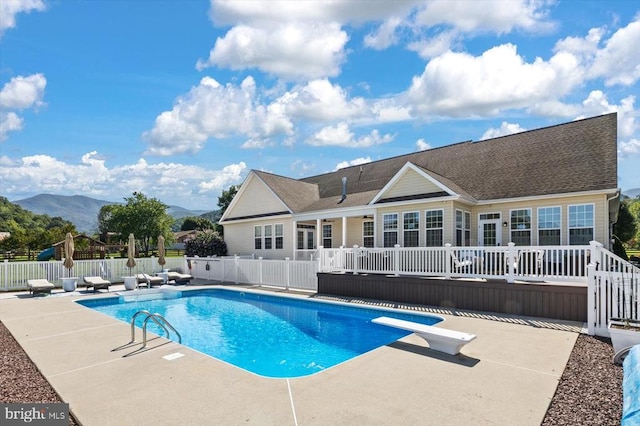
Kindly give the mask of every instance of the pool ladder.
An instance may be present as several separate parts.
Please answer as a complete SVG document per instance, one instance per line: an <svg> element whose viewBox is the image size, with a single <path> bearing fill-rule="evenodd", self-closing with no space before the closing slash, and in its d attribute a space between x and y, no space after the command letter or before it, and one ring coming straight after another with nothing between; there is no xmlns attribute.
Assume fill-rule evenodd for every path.
<svg viewBox="0 0 640 426"><path fill-rule="evenodd" d="M135 322L136 318L140 315L145 315L143 323L143 344L141 348L145 348L147 343L147 326L149 319L156 323L159 327L163 328L168 339L170 336L169 328L177 335L178 339L178 343L181 343L181 335L161 314L157 313L151 313L146 310L140 310L133 315L130 323L131 327L131 343L135 342Z"/></svg>

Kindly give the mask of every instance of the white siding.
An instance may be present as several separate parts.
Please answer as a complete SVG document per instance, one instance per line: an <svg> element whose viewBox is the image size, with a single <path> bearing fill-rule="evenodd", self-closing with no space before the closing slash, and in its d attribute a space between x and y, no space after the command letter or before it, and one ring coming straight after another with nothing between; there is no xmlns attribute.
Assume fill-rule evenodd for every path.
<svg viewBox="0 0 640 426"><path fill-rule="evenodd" d="M408 169L406 173L393 185L383 194L382 198L386 198L406 196L428 193L440 192L442 189L412 169Z"/></svg>
<svg viewBox="0 0 640 426"><path fill-rule="evenodd" d="M242 189L243 193L241 199L238 199L232 210L226 213L228 218L238 217L242 217L260 214L288 211L288 208L283 204L281 200L274 195L258 178L254 178L245 184L247 187Z"/></svg>

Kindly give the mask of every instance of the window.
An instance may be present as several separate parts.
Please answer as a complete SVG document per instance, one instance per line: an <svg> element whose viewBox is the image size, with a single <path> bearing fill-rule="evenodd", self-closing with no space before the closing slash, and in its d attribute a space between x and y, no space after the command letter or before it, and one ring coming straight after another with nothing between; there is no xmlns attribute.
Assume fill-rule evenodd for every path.
<svg viewBox="0 0 640 426"><path fill-rule="evenodd" d="M419 247L419 212L408 212L403 214L403 243L404 247Z"/></svg>
<svg viewBox="0 0 640 426"><path fill-rule="evenodd" d="M363 247L371 248L374 247L374 221L366 221L362 223L363 227Z"/></svg>
<svg viewBox="0 0 640 426"><path fill-rule="evenodd" d="M315 239L314 232L313 230L309 230L308 232L307 230L307 248L310 249L314 249L315 247Z"/></svg>
<svg viewBox="0 0 640 426"><path fill-rule="evenodd" d="M383 247L392 247L398 243L398 213L393 213L391 214L383 214Z"/></svg>
<svg viewBox="0 0 640 426"><path fill-rule="evenodd" d="M297 248L298 250L302 250L304 249L305 239L305 231L298 230L297 233Z"/></svg>
<svg viewBox="0 0 640 426"><path fill-rule="evenodd" d="M275 248L278 249L283 249L283 224L275 224Z"/></svg>
<svg viewBox="0 0 640 426"><path fill-rule="evenodd" d="M569 205L568 210L569 245L588 245L594 238L594 204L588 204L586 205Z"/></svg>
<svg viewBox="0 0 640 426"><path fill-rule="evenodd" d="M561 207L544 207L542 208L538 208L538 245L561 245Z"/></svg>
<svg viewBox="0 0 640 426"><path fill-rule="evenodd" d="M443 246L443 210L429 210L425 211L426 233L426 247L439 247Z"/></svg>
<svg viewBox="0 0 640 426"><path fill-rule="evenodd" d="M527 246L531 246L531 209L520 209L518 210L511 210L510 214L511 224L510 228L511 232L511 241L517 245Z"/></svg>
<svg viewBox="0 0 640 426"><path fill-rule="evenodd" d="M324 248L332 248L332 225L330 224L323 224L322 226L322 230L323 244Z"/></svg>
<svg viewBox="0 0 640 426"><path fill-rule="evenodd" d="M273 244L272 231L272 225L264 225L264 248L267 250L272 249Z"/></svg>
<svg viewBox="0 0 640 426"><path fill-rule="evenodd" d="M456 210L456 246L470 246L471 238L471 216L470 212L458 210Z"/></svg>
<svg viewBox="0 0 640 426"><path fill-rule="evenodd" d="M254 249L258 250L262 249L262 228L260 225L256 225L255 227L254 225Z"/></svg>

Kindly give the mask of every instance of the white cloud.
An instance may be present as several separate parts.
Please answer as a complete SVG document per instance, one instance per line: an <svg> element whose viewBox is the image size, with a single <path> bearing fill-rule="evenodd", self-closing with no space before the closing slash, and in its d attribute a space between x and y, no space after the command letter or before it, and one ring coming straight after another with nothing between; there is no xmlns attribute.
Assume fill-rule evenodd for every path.
<svg viewBox="0 0 640 426"><path fill-rule="evenodd" d="M594 28L588 31L588 35L583 38L577 37L568 37L557 42L554 51L559 52L567 52L579 58L581 65L585 70L585 78L590 79L603 78L607 86L618 85L631 85L640 79L640 56L637 52L640 41L640 20L636 19L625 27L619 29L607 40L603 40L606 33L606 28ZM599 47L603 43L604 47Z"/></svg>
<svg viewBox="0 0 640 426"><path fill-rule="evenodd" d="M80 194L105 199L119 199L125 194L140 191L148 196L155 197L175 205L192 206L196 205L213 207L215 203L210 198L218 194L225 188L233 184L241 183L246 171L246 163L231 164L220 170L208 170L200 167L174 163L163 163L151 164L142 158L135 163L108 168L104 160L95 150L84 155L78 163L69 163L47 155L34 155L15 160L4 157L0 160L0 179L3 183L3 193L7 195L27 193L39 193Z"/></svg>
<svg viewBox="0 0 640 426"><path fill-rule="evenodd" d="M381 24L376 31L365 36L364 41L365 46L378 50L386 49L397 42L397 38L395 32L398 27L402 22L402 19L398 17L391 17Z"/></svg>
<svg viewBox="0 0 640 426"><path fill-rule="evenodd" d="M418 151L422 151L427 150L432 148L430 144L423 139L421 138L416 141L416 148Z"/></svg>
<svg viewBox="0 0 640 426"><path fill-rule="evenodd" d="M21 130L23 125L23 119L13 112L3 113L5 112L0 112L0 142L5 141L10 131L14 131Z"/></svg>
<svg viewBox="0 0 640 426"><path fill-rule="evenodd" d="M212 78L204 77L199 86L192 88L188 94L178 99L172 110L161 113L156 119L153 129L144 133L143 138L149 145L147 153L153 155L168 155L187 152L195 153L199 151L208 138L224 138L238 135L247 136L252 140L271 136L291 133L292 125L280 105L265 106L260 104L256 92L255 82L252 77L248 77L238 86L228 84L224 86Z"/></svg>
<svg viewBox="0 0 640 426"><path fill-rule="evenodd" d="M45 89L47 82L45 77L41 74L34 74L26 77L18 76L13 78L5 84L0 92L0 142L6 140L10 131L17 131L23 128L24 119L11 110L22 110L30 108L37 108L44 105L43 99Z"/></svg>
<svg viewBox="0 0 640 426"><path fill-rule="evenodd" d="M0 2L0 37L2 36L5 30L16 27L16 15L19 13L29 13L34 10L37 11L44 11L46 8L44 1L40 0L4 0Z"/></svg>
<svg viewBox="0 0 640 426"><path fill-rule="evenodd" d="M425 7L417 13L415 20L416 24L429 27L445 24L465 32L488 31L500 34L507 33L517 29L533 32L548 31L553 28L553 23L546 22L548 1L511 0L507 3L500 1L486 0L464 1L438 0L431 0L424 3Z"/></svg>
<svg viewBox="0 0 640 426"><path fill-rule="evenodd" d="M460 32L456 30L452 30L448 31L442 31L433 36L420 39L409 43L407 47L408 49L417 53L422 59L428 59L443 54L451 49L452 45L461 38Z"/></svg>
<svg viewBox="0 0 640 426"><path fill-rule="evenodd" d="M630 154L640 154L640 140L636 139L632 139L625 142L619 142L618 153L623 156Z"/></svg>
<svg viewBox="0 0 640 426"><path fill-rule="evenodd" d="M301 87L295 88L278 99L275 103L283 106L289 116L299 119L304 119L316 121L322 121L343 120L349 118L355 118L369 114L365 100L359 97L349 99L347 92L340 85L333 85L326 79L314 80Z"/></svg>
<svg viewBox="0 0 640 426"><path fill-rule="evenodd" d="M499 128L490 128L484 133L480 139L481 140L489 139L521 132L526 131L526 129L522 128L519 124L515 123L510 123L503 121Z"/></svg>
<svg viewBox="0 0 640 426"><path fill-rule="evenodd" d="M345 161L338 163L333 171L348 167L353 166L369 163L372 161L370 157L361 157L356 159L348 161Z"/></svg>
<svg viewBox="0 0 640 426"><path fill-rule="evenodd" d="M199 60L196 66L198 70L213 66L224 67L236 70L255 68L280 77L294 80L335 76L340 73L340 67L344 60L344 47L348 40L347 32L341 31L339 24L307 23L289 23L276 28L254 28L242 25L234 27L222 38L218 38L206 61Z"/></svg>
<svg viewBox="0 0 640 426"><path fill-rule="evenodd" d="M6 109L19 110L28 108L41 106L43 104L42 100L47 82L45 77L41 73L31 75L26 77L22 76L15 77L5 84L0 92L0 108Z"/></svg>
<svg viewBox="0 0 640 426"><path fill-rule="evenodd" d="M380 135L379 130L374 130L368 135L362 136L358 138L354 138L355 134L350 130L348 124L343 122L335 126L328 126L315 133L312 137L307 140L308 144L314 146L338 146L350 148L364 148L387 143L392 141L395 136L390 134Z"/></svg>
<svg viewBox="0 0 640 426"><path fill-rule="evenodd" d="M640 55L637 50L640 49L640 20L636 20L624 28L619 29L606 43L604 48L597 51L593 64L590 69L588 74L590 78L601 77L605 78L605 83L609 86L617 84L629 86L633 84L640 79Z"/></svg>
<svg viewBox="0 0 640 426"><path fill-rule="evenodd" d="M555 99L568 93L582 81L577 59L566 53L557 53L548 62L538 58L528 64L517 52L516 46L507 43L487 50L480 56L473 56L466 53L448 52L429 61L422 75L414 77L407 95L417 110L423 113L442 114L452 116L485 116L498 114L505 109L526 107L532 103Z"/></svg>

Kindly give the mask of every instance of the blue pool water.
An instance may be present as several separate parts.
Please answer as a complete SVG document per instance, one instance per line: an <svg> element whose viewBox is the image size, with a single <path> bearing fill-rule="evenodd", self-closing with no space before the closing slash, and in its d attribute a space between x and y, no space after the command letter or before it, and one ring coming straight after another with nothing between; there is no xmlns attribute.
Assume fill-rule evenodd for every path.
<svg viewBox="0 0 640 426"><path fill-rule="evenodd" d="M371 319L381 316L387 316L432 325L442 321L440 317L342 305L337 304L221 289L207 289L191 291L159 293L151 300L135 299L125 301L126 296L113 297L78 301L78 303L128 323L137 311L144 310L164 316L182 336L182 344L196 350L262 376L282 378L300 377L313 374L406 336L409 332L371 323ZM163 331L149 320L147 329L162 336ZM143 316L138 316L136 324L142 326ZM138 329L137 340L141 341L141 333Z"/></svg>

